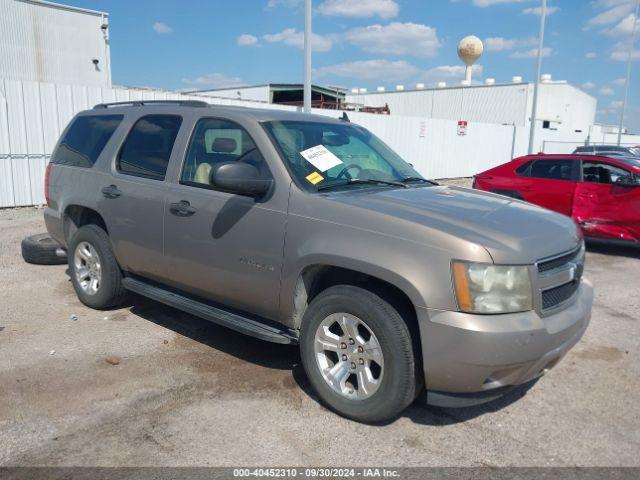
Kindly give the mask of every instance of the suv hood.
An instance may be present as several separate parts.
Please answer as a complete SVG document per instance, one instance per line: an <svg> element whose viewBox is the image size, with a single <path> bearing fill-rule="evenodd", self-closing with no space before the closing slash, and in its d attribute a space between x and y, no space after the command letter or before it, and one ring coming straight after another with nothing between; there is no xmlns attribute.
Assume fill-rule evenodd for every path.
<svg viewBox="0 0 640 480"><path fill-rule="evenodd" d="M531 264L540 259L568 251L576 247L582 238L575 223L570 218L527 203L490 193L456 187L434 186L348 192L330 195L332 200L370 211L365 217L367 223L361 227L423 243L432 243L430 240L436 232L463 239L483 247L488 251L495 263ZM374 213L384 217L376 221Z"/></svg>

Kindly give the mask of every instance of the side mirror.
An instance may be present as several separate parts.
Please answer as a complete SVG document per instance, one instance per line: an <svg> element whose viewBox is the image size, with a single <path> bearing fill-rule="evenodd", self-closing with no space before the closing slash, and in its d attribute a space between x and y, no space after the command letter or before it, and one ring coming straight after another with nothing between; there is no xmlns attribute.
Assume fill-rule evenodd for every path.
<svg viewBox="0 0 640 480"><path fill-rule="evenodd" d="M226 162L215 165L211 170L209 178L211 185L224 190L241 195L256 197L263 195L271 188L273 180L261 178L258 169L248 163Z"/></svg>
<svg viewBox="0 0 640 480"><path fill-rule="evenodd" d="M615 184L625 186L640 186L640 182L633 175L629 174L630 175L624 175L620 177L616 180Z"/></svg>

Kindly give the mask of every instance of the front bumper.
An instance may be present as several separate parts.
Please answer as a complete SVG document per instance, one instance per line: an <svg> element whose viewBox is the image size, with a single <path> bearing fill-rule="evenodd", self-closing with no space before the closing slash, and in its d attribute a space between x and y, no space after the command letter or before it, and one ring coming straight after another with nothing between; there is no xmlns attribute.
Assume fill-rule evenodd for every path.
<svg viewBox="0 0 640 480"><path fill-rule="evenodd" d="M424 308L418 311L425 380L427 389L434 392L456 394L473 394L478 397L486 397L490 400L507 391L509 387L526 383L539 377L552 367L577 343L584 333L590 320L593 297L593 287L587 280L583 280L569 306L553 315L542 317L533 311L514 314L494 315L481 315Z"/></svg>

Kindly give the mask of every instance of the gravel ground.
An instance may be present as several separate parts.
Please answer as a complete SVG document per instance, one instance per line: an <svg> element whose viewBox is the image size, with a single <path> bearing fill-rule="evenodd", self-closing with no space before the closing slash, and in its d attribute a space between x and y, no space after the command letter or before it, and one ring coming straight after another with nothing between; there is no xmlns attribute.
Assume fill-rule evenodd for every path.
<svg viewBox="0 0 640 480"><path fill-rule="evenodd" d="M34 209L0 210L0 304L4 313L0 319L0 465L153 466L323 465L328 466L445 466L640 465L640 392L639 251L599 247L588 251L586 274L595 284L596 296L592 323L583 339L558 366L526 392L517 391L489 405L465 409L438 409L416 403L398 420L383 426L368 426L344 420L321 407L309 388L294 348L269 344L249 338L134 295L124 308L101 313L84 307L77 300L63 266L34 266L21 261L20 239L44 231L42 212Z"/></svg>

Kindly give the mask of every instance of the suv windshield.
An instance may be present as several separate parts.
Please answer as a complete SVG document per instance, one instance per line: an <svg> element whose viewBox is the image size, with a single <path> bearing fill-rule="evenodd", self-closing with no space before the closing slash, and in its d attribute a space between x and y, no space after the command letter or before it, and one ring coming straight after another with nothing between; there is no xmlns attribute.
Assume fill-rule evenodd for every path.
<svg viewBox="0 0 640 480"><path fill-rule="evenodd" d="M281 155L300 184L311 190L325 190L332 187L347 186L353 188L369 185L403 186L410 182L427 182L421 175L380 140L364 128L351 124L328 123L297 121L271 121L264 124L280 151Z"/></svg>

